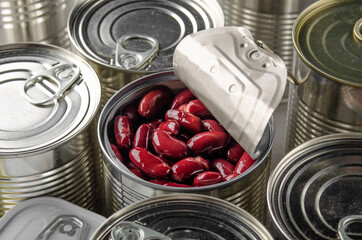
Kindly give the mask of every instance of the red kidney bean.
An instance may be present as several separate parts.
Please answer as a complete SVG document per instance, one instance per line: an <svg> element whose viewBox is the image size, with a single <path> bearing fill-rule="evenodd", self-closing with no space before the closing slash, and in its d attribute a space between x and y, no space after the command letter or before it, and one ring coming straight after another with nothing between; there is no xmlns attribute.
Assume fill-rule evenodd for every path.
<svg viewBox="0 0 362 240"><path fill-rule="evenodd" d="M141 117L138 112L138 105L140 105L136 102L129 104L123 108L122 115L126 115L129 119L132 125L136 127L141 121Z"/></svg>
<svg viewBox="0 0 362 240"><path fill-rule="evenodd" d="M175 136L179 134L180 130L180 125L177 121L173 120L168 120L161 123L158 128L165 131L170 133L171 135Z"/></svg>
<svg viewBox="0 0 362 240"><path fill-rule="evenodd" d="M256 160L252 159L250 155L246 152L245 151L239 160L234 170L234 172L240 174L246 171L249 167L253 165Z"/></svg>
<svg viewBox="0 0 362 240"><path fill-rule="evenodd" d="M146 123L150 126L150 127L154 129L158 128L158 126L165 120L161 119L155 119L149 122Z"/></svg>
<svg viewBox="0 0 362 240"><path fill-rule="evenodd" d="M205 171L208 170L206 167L204 162L199 159L196 159L192 157L187 157L175 163L171 168L171 177L175 180L181 182L194 177L197 174Z"/></svg>
<svg viewBox="0 0 362 240"><path fill-rule="evenodd" d="M155 184L163 185L170 182L169 180L165 179L152 179L148 181Z"/></svg>
<svg viewBox="0 0 362 240"><path fill-rule="evenodd" d="M189 102L190 100L195 99L195 97L189 89L186 88L184 89L176 95L171 104L171 109L176 109L180 106L184 104Z"/></svg>
<svg viewBox="0 0 362 240"><path fill-rule="evenodd" d="M231 146L228 150L227 153L227 159L231 162L235 164L237 164L239 160L245 151L239 144L235 142Z"/></svg>
<svg viewBox="0 0 362 240"><path fill-rule="evenodd" d="M202 123L200 119L196 116L190 113L188 113L178 110L175 109L171 109L166 112L165 117L166 120L176 120L180 125L183 130L188 132L192 134L196 134L202 131L203 129Z"/></svg>
<svg viewBox="0 0 362 240"><path fill-rule="evenodd" d="M147 150L151 146L151 142L153 130L148 124L143 124L139 126L134 136L133 143L133 148L138 147L146 148Z"/></svg>
<svg viewBox="0 0 362 240"><path fill-rule="evenodd" d="M125 161L122 156L119 150L116 145L112 144L111 143L111 148L119 161L124 164L125 164Z"/></svg>
<svg viewBox="0 0 362 240"><path fill-rule="evenodd" d="M188 155L188 149L185 143L177 138L173 137L167 132L160 129L156 129L153 134L152 139L152 144L157 154L158 153L159 154L163 157L174 159L181 159Z"/></svg>
<svg viewBox="0 0 362 240"><path fill-rule="evenodd" d="M140 178L144 180L148 180L150 178L147 176L139 170L135 168L131 168L133 169L129 169L133 174Z"/></svg>
<svg viewBox="0 0 362 240"><path fill-rule="evenodd" d="M197 99L196 99L189 102L188 103L185 109L185 112L188 112L197 116L201 118L205 118L213 116L212 115L207 108L203 105L201 101Z"/></svg>
<svg viewBox="0 0 362 240"><path fill-rule="evenodd" d="M171 90L168 87L164 86L158 86L149 91L141 100L139 104L138 111L141 116L149 119L154 117L160 115L163 110L170 104L172 96Z"/></svg>
<svg viewBox="0 0 362 240"><path fill-rule="evenodd" d="M129 157L130 159L136 166L139 169L144 173L153 178L160 179L167 177L171 170L170 166L166 163L163 160L163 159L151 153L151 152L144 148L136 147L137 148L132 148L129 153Z"/></svg>
<svg viewBox="0 0 362 240"><path fill-rule="evenodd" d="M187 104L188 103L184 104L178 107L177 110L184 111L186 110Z"/></svg>
<svg viewBox="0 0 362 240"><path fill-rule="evenodd" d="M211 185L222 182L223 181L223 177L222 176L219 172L211 171L207 171L199 174L194 178L192 186L193 185L194 187L198 187Z"/></svg>
<svg viewBox="0 0 362 240"><path fill-rule="evenodd" d="M210 161L200 156L196 156L198 157L194 157L195 160L203 164L205 168L206 171L209 171L211 169L211 165Z"/></svg>
<svg viewBox="0 0 362 240"><path fill-rule="evenodd" d="M212 161L212 163L214 167L222 176L224 178L228 175L234 172L235 166L233 164L226 160L222 158L217 158Z"/></svg>
<svg viewBox="0 0 362 240"><path fill-rule="evenodd" d="M183 141L186 142L193 136L191 135L190 134L185 132L181 132L180 134L179 132L178 138Z"/></svg>
<svg viewBox="0 0 362 240"><path fill-rule="evenodd" d="M127 168L131 169L136 168L138 167L133 163L131 161L127 161L126 164Z"/></svg>
<svg viewBox="0 0 362 240"><path fill-rule="evenodd" d="M223 178L225 180L223 181L228 181L240 175L236 173L232 173L228 175Z"/></svg>
<svg viewBox="0 0 362 240"><path fill-rule="evenodd" d="M203 120L202 123L204 131L221 131L226 133L225 129L216 121L211 119L205 119L207 120Z"/></svg>
<svg viewBox="0 0 362 240"><path fill-rule="evenodd" d="M214 131L212 132L202 132L193 136L187 143L187 146L191 149L194 154L199 155L205 154L210 155L226 148L229 140L229 136L225 133L220 131Z"/></svg>
<svg viewBox="0 0 362 240"><path fill-rule="evenodd" d="M132 138L133 136L131 128L130 121L128 117L124 115L120 115L122 116L117 116L115 120L114 121L114 134L118 147L121 151L127 151L131 148L132 144Z"/></svg>
<svg viewBox="0 0 362 240"><path fill-rule="evenodd" d="M192 187L192 186L184 184L172 182L168 182L168 183L163 184L164 186L175 187Z"/></svg>

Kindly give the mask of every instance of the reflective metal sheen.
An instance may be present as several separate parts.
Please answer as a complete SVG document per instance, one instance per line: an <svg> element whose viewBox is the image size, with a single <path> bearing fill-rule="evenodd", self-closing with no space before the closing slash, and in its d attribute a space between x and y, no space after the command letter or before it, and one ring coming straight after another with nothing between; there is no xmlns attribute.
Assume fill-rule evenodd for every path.
<svg viewBox="0 0 362 240"><path fill-rule="evenodd" d="M339 232L344 232L353 239L360 239L362 235L360 217L356 219L355 215L362 215L362 134L356 133L344 133L319 137L308 141L288 153L275 168L270 177L267 190L268 208L275 228L283 239L337 239ZM346 226L345 216L352 221L359 220L360 224L354 226L339 228L339 225Z"/></svg>
<svg viewBox="0 0 362 240"><path fill-rule="evenodd" d="M35 44L21 44L1 45L0 50L0 202L0 215L4 214L8 209L25 199L42 196L50 196L59 197L89 209L95 209L96 189L96 177L95 170L99 151L95 146L94 120L100 105L100 83L95 71L82 59L68 51L54 46L34 43ZM37 80L32 84L26 85L35 75ZM54 79L59 81L67 84L57 84ZM62 94L57 95L58 89ZM58 77L53 79L49 75Z"/></svg>

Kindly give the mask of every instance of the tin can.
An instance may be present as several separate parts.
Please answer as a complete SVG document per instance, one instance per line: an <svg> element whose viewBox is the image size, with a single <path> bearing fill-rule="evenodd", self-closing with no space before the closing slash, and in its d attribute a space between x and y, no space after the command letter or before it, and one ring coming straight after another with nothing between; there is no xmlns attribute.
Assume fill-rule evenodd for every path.
<svg viewBox="0 0 362 240"><path fill-rule="evenodd" d="M133 101L141 98L150 89L158 85L165 85L176 92L186 87L172 72L163 72L146 76L130 83L117 92L107 103L101 112L98 124L98 140L100 144L102 153L104 181L105 187L105 200L106 214L109 215L126 206L136 202L150 197L173 193L195 193L213 196L226 200L246 210L261 221L265 221L266 217L266 185L269 174L270 166L270 152L273 142L274 136L273 119L270 120L264 133L260 144L261 154L257 161L243 174L229 181L224 182L208 186L193 188L178 188L160 185L145 181L135 175L116 158L111 148L108 136L108 129L113 125L113 121L115 117L124 106Z"/></svg>
<svg viewBox="0 0 362 240"><path fill-rule="evenodd" d="M322 0L312 5L301 14L295 23L293 31L293 38L295 50L294 82L290 85L287 122L287 151L292 149L312 138L333 133L350 132L362 132L362 67L362 60L361 51L362 43L361 30L362 2L357 0L346 0L342 1L330 0Z"/></svg>
<svg viewBox="0 0 362 240"><path fill-rule="evenodd" d="M0 44L6 44L20 42L33 42L53 44L65 48L70 48L70 43L67 31L67 18L76 2L75 0L58 0L34 1L30 0L18 1L5 0L0 2L0 36L1 34Z"/></svg>
<svg viewBox="0 0 362 240"><path fill-rule="evenodd" d="M225 201L212 197L193 194L174 194L170 195L154 197L131 205L115 213L104 222L91 237L92 240L112 239L113 240L125 239L133 235L133 239L149 239L146 234L151 230L159 233L159 236L151 239L235 239L273 239L265 227L256 219L244 210L233 205ZM139 237L143 232L146 236L143 238ZM128 228L123 227L128 225ZM125 238L118 238L121 236Z"/></svg>
<svg viewBox="0 0 362 240"><path fill-rule="evenodd" d="M268 206L274 228L282 239L336 239L340 232L344 232L354 239L362 237L361 226L361 217L355 215L362 215L362 202L361 198L362 188L362 133L340 133L320 137L307 141L287 154L276 167L269 179L267 191ZM360 223L354 226L344 227L348 221ZM340 237L342 239L349 239Z"/></svg>
<svg viewBox="0 0 362 240"><path fill-rule="evenodd" d="M15 206L0 219L0 239L7 239L17 240L28 239L58 239L81 240L89 239L98 227L107 220L102 216L61 199L52 197L39 197L24 201Z"/></svg>
<svg viewBox="0 0 362 240"><path fill-rule="evenodd" d="M0 127L0 214L2 215L17 203L27 199L42 196L52 196L64 199L91 210L95 209L96 195L96 168L99 149L95 148L96 144L94 128L96 123L94 120L100 105L100 85L99 80L93 68L78 56L64 49L50 45L38 44L17 44L1 45L0 50L0 110L1 114Z"/></svg>
<svg viewBox="0 0 362 240"><path fill-rule="evenodd" d="M272 1L268 0L218 0L224 12L225 18L225 25L232 26L242 26L248 28L252 33L255 39L262 40L277 54L282 58L289 69L292 67L293 51L292 30L294 22L301 11L307 6L316 1L317 0L276 0Z"/></svg>
<svg viewBox="0 0 362 240"><path fill-rule="evenodd" d="M222 10L216 0L183 0L169 1L165 0L157 1L132 1L128 0L98 1L80 1L73 10L69 19L68 27L73 48L93 66L100 77L102 86L102 106L119 89L133 80L148 74L172 69L172 58L175 47L188 34L205 29L224 25L224 19Z"/></svg>

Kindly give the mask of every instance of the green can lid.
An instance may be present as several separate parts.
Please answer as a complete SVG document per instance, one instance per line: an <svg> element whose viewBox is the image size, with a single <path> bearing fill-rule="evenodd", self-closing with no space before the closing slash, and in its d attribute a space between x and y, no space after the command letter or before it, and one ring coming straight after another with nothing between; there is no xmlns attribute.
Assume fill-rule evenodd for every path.
<svg viewBox="0 0 362 240"><path fill-rule="evenodd" d="M293 33L293 38L296 50L303 61L315 71L324 76L345 85L356 87L362 87L362 0L321 0L308 8L300 15L295 23Z"/></svg>

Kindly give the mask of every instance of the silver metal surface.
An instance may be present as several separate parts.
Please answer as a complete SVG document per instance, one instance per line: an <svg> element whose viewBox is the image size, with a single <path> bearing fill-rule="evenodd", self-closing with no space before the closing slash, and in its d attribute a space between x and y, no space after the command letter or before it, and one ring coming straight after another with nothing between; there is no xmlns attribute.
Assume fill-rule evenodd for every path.
<svg viewBox="0 0 362 240"><path fill-rule="evenodd" d="M173 65L175 74L194 94L207 108L226 130L254 160L265 151L259 144L265 128L273 112L282 99L287 76L287 70L283 61L275 54L256 43L248 29L243 27L224 27L209 29L191 34L183 39L177 47L174 54Z"/></svg>
<svg viewBox="0 0 362 240"><path fill-rule="evenodd" d="M0 239L9 240L21 240L25 239L40 240L88 240L98 227L107 220L102 216L61 199L52 197L40 197L21 202L4 215L0 220Z"/></svg>
<svg viewBox="0 0 362 240"><path fill-rule="evenodd" d="M296 21L293 32L295 47L295 61L294 72L296 83L289 85L289 93L287 135L287 152L310 139L327 134L349 132L362 132L362 77L361 72L362 60L359 49L362 45L354 41L352 32L355 24L362 13L361 7L362 1L346 1L325 0L317 2L305 10ZM305 42L303 36L307 38ZM322 40L323 35L326 39Z"/></svg>
<svg viewBox="0 0 362 240"><path fill-rule="evenodd" d="M347 233L348 226L354 223L358 223L361 224L362 222L362 215L353 215L342 218L339 222L338 227L338 235L339 239L344 240L351 240L353 239L349 237ZM362 236L362 231L361 234Z"/></svg>
<svg viewBox="0 0 362 240"><path fill-rule="evenodd" d="M123 221L123 222L119 224L115 227L112 229L111 236L111 240L125 240L129 239L136 240L145 240L149 239L156 240L170 240L172 239L168 237L163 234L141 225L133 222L127 221Z"/></svg>
<svg viewBox="0 0 362 240"><path fill-rule="evenodd" d="M97 158L99 151L95 146L94 128L96 123L94 120L99 109L100 101L100 83L95 71L82 59L68 51L51 45L35 44L13 44L0 46L0 110L1 114L0 127L0 197L1 215L18 203L29 198L44 196L53 196L65 199L69 201L90 209L95 209L96 191L96 176L95 169L100 160ZM24 83L33 76L50 74L46 69L57 70L62 69L53 66L69 66L72 72L74 63L80 73L73 76L79 76L76 80L71 77L72 86L67 85L63 94L45 105L41 105L30 103L23 93ZM36 99L46 96L50 89L47 85L37 83L31 88L27 89L27 94ZM59 74L68 80L69 72L64 75Z"/></svg>
<svg viewBox="0 0 362 240"><path fill-rule="evenodd" d="M230 240L251 239L255 240L259 239L268 240L273 238L263 225L255 218L244 210L234 205L222 200L213 197L196 194L173 194L163 196L155 197L136 203L122 209L110 216L104 224L98 228L96 232L92 235L91 240L108 240L111 233L117 226L125 221L135 222L140 225L152 229L165 235L171 239L186 239L215 240L226 239Z"/></svg>
<svg viewBox="0 0 362 240"><path fill-rule="evenodd" d="M70 48L70 43L66 27L67 25L67 19L74 4L75 6L76 0L24 0L20 1L6 0L2 0L0 3L0 44L6 44L20 42L29 42L48 43L60 46L66 48Z"/></svg>
<svg viewBox="0 0 362 240"><path fill-rule="evenodd" d="M115 116L126 105L132 101L139 99L151 88L159 84L169 86L174 92L186 87L172 72L164 72L162 73L150 75L137 80L127 85L119 91L111 98L103 109L98 124L98 140L101 146L103 163L103 169L105 189L105 202L106 214L111 214L120 209L135 202L154 196L179 192L184 193L196 193L213 196L226 200L246 210L261 221L265 223L266 213L266 201L265 197L267 179L269 175L270 165L270 152L273 144L274 136L274 124L272 119L270 119L261 141L265 150L255 164L244 173L238 177L226 182L210 186L194 188L174 188L151 183L143 180L137 177L128 170L128 168L121 164L112 151L110 145L108 133L109 127L112 123Z"/></svg>
<svg viewBox="0 0 362 240"><path fill-rule="evenodd" d="M78 2L73 10L68 22L68 27L73 48L93 65L101 79L102 85L102 104L104 105L113 94L122 87L133 80L148 74L172 68L172 58L175 47L186 35L208 28L223 26L224 22L223 12L216 0L186 0L169 1L165 0L157 1L136 1L124 0L102 1L83 1ZM117 41L126 35L139 35L157 40L159 44L159 51L143 69L127 69L118 65L115 60ZM135 39L126 44L125 50L135 52L144 52L150 49L150 42Z"/></svg>
<svg viewBox="0 0 362 240"><path fill-rule="evenodd" d="M316 138L308 141L288 153L276 167L269 178L267 192L268 206L271 217L272 225L278 234L275 236L284 239L337 239L339 221L343 218L352 215L362 215L362 209L362 179L361 175L362 167L362 133L341 133ZM356 240L362 236L360 225L346 229L347 234Z"/></svg>

